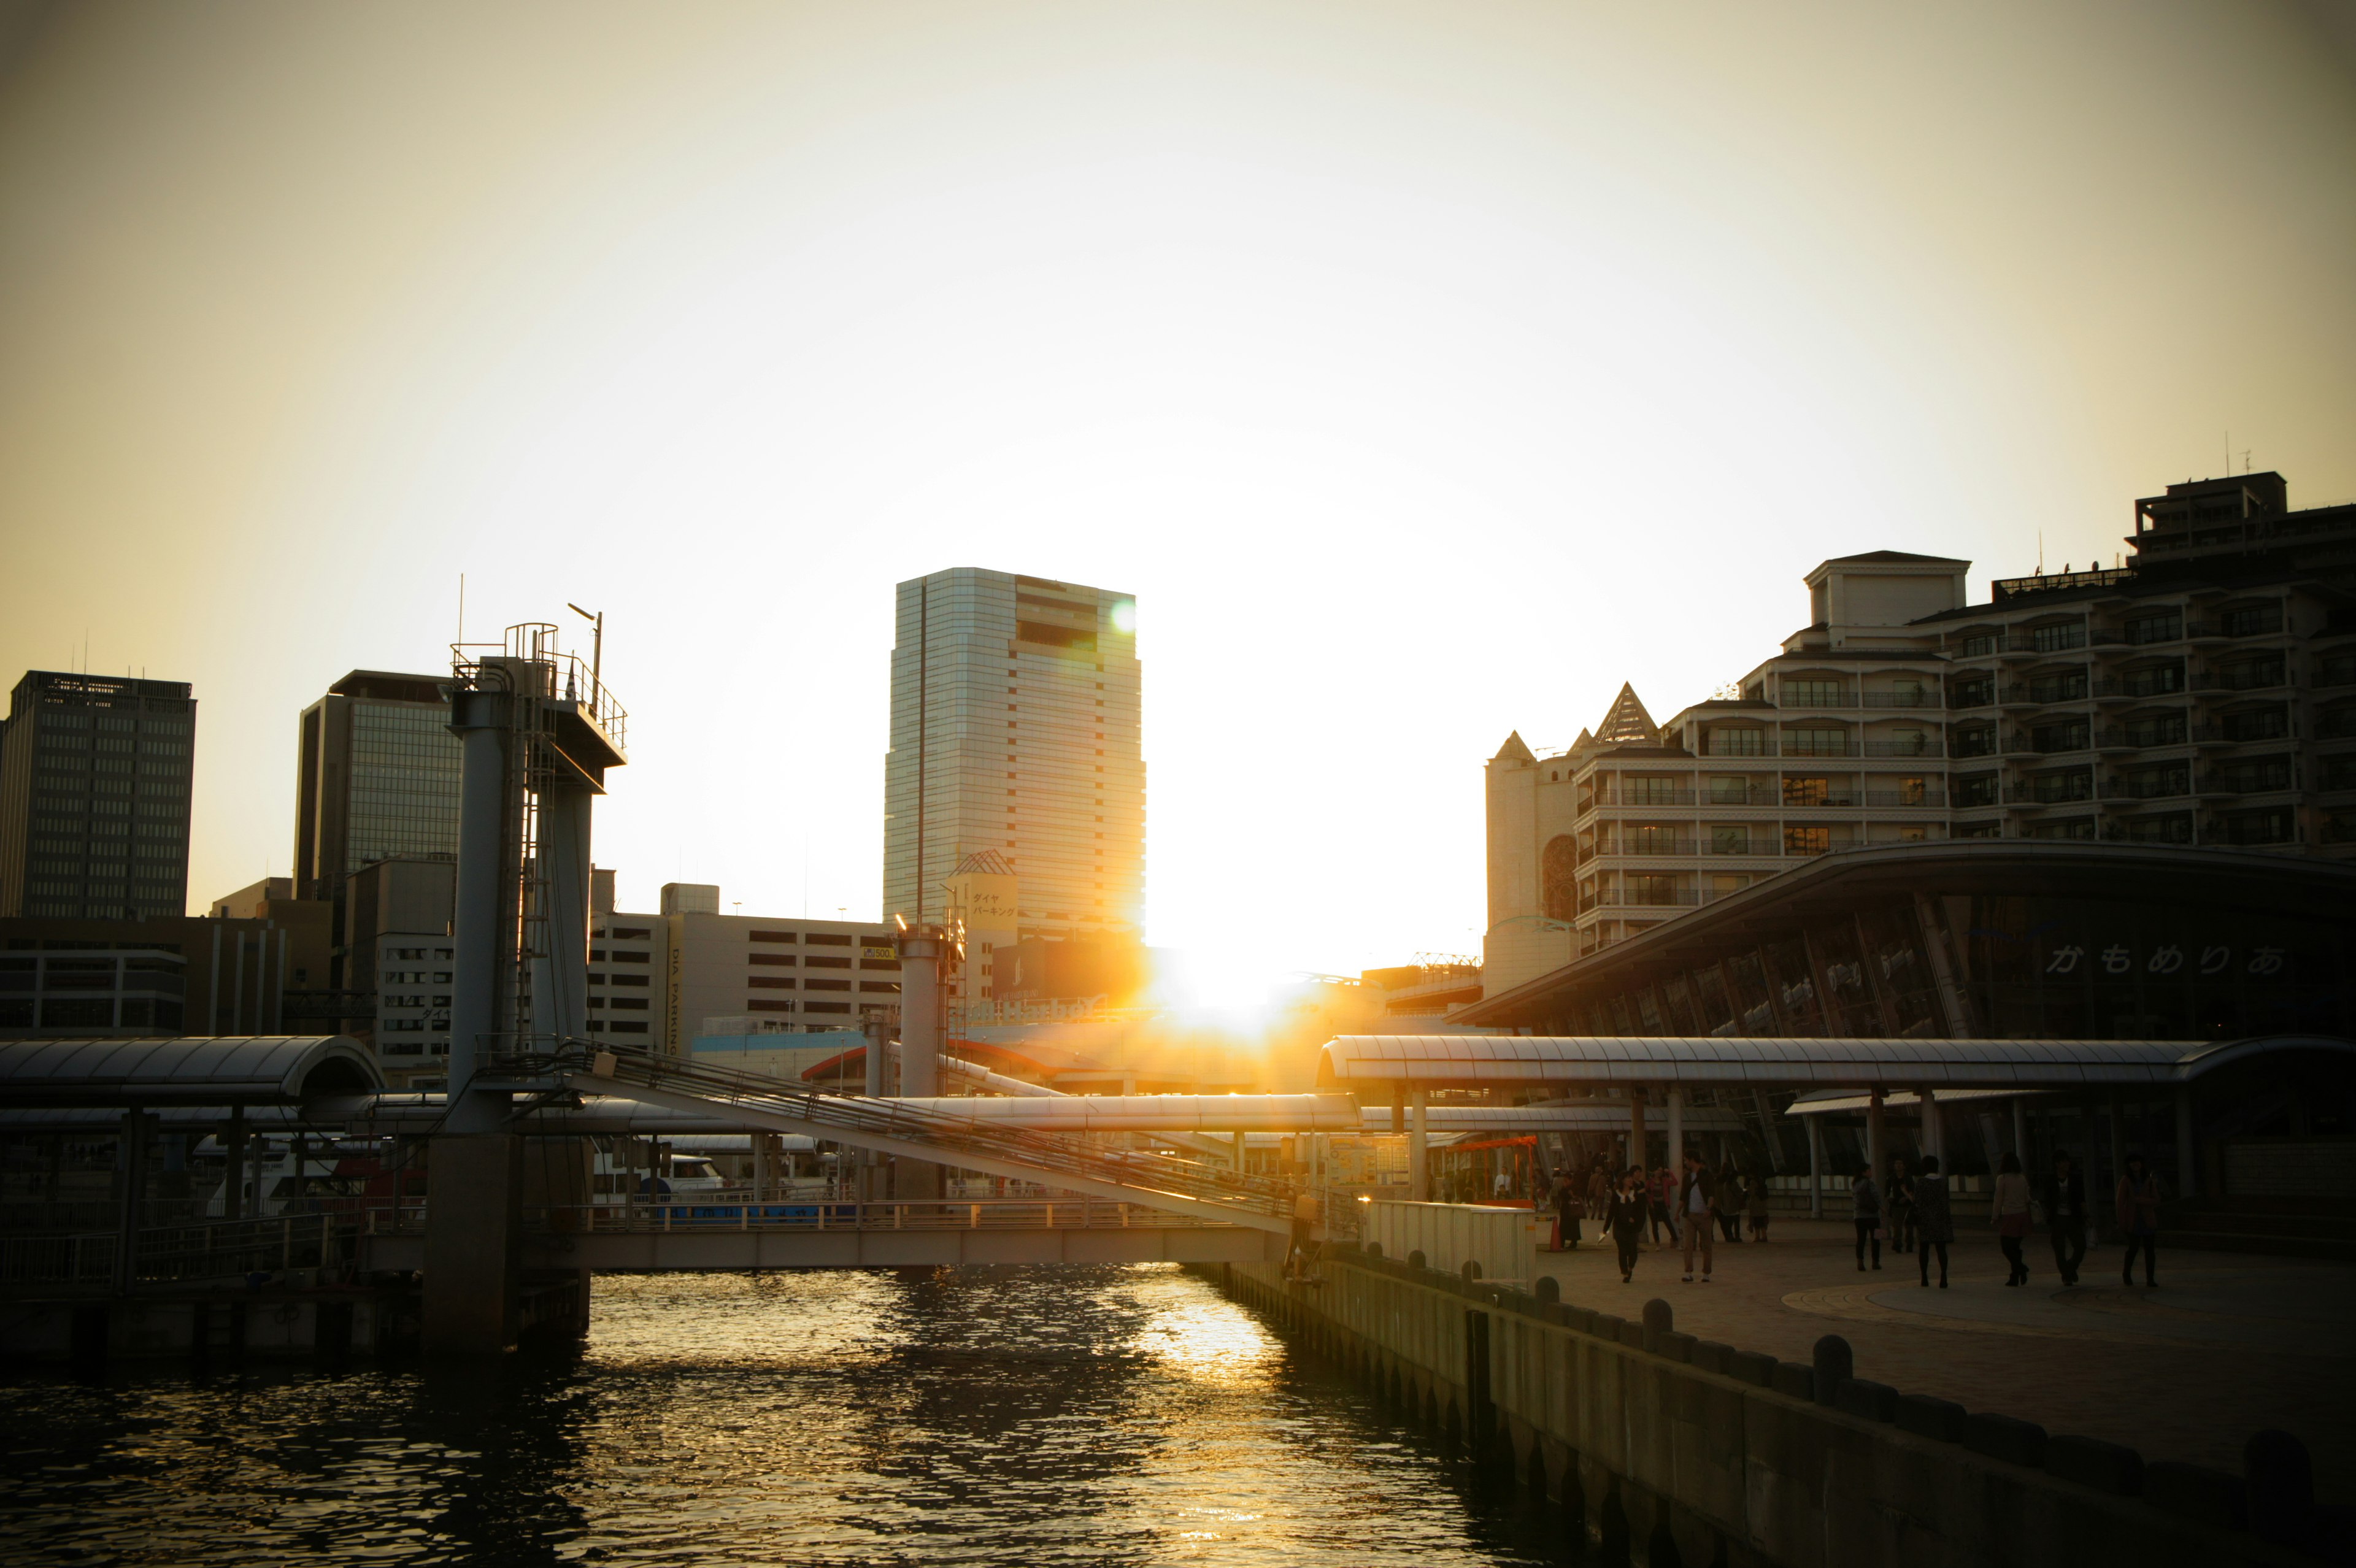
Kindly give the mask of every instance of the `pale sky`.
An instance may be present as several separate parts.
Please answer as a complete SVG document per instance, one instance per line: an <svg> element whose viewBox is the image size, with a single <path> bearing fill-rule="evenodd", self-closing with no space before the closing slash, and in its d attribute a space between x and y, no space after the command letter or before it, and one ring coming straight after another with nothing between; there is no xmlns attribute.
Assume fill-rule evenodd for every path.
<svg viewBox="0 0 2356 1568"><path fill-rule="evenodd" d="M191 907L290 864L296 713L347 668L445 668L465 572L469 635L600 606L633 748L595 830L629 907L669 880L716 881L747 912L876 913L893 583L952 564L1067 578L1138 594L1150 777L1150 938L1270 968L1343 970L1479 947L1483 764L1509 731L1561 746L1629 679L1662 717L1754 665L1806 616L1801 576L1824 556L1883 547L1971 558L1973 580L2113 558L2139 495L2243 461L2286 474L2295 506L2356 497L2356 34L2338 9L2256 5L1029 5L219 4L0 6L0 675L80 665L193 681L199 699Z"/></svg>

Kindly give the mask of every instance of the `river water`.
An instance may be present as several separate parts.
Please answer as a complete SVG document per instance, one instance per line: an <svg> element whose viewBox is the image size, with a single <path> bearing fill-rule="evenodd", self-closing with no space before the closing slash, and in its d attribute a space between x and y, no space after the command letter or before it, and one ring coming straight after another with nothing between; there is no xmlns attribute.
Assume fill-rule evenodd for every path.
<svg viewBox="0 0 2356 1568"><path fill-rule="evenodd" d="M1571 1548L1551 1514L1461 1470L1421 1435L1388 1423L1363 1392L1299 1358L1251 1315L1175 1266L601 1277L587 1350L578 1358L455 1373L359 1365L348 1371L118 1372L102 1380L17 1376L0 1387L0 1561L52 1563L878 1564L1514 1564L1563 1562Z"/></svg>

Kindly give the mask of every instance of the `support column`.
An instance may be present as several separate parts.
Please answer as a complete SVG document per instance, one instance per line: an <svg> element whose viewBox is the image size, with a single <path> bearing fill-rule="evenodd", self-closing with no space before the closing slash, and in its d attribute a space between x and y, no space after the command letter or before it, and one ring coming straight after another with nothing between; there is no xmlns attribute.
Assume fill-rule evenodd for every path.
<svg viewBox="0 0 2356 1568"><path fill-rule="evenodd" d="M880 1017L868 1019L863 1028L867 1041L864 1057L864 1074L862 1093L870 1098L882 1097L884 1093L884 1076L889 1044L893 1036L893 1025L885 1019Z"/></svg>
<svg viewBox="0 0 2356 1568"><path fill-rule="evenodd" d="M592 796L586 789L553 782L539 792L540 896L543 901L545 950L531 960L531 1034L561 1040L587 1038L587 994L586 967L590 915Z"/></svg>
<svg viewBox="0 0 2356 1568"><path fill-rule="evenodd" d="M1755 1111L1761 1119L1762 1137L1767 1148L1772 1173L1780 1176L1785 1171L1780 1143L1780 1134L1762 1090L1754 1085L1751 1091Z"/></svg>
<svg viewBox="0 0 2356 1568"><path fill-rule="evenodd" d="M2189 1086L2179 1086L2175 1093L2175 1129L2178 1168L2178 1196L2187 1200L2201 1197L2201 1184L2197 1165L2191 1092Z"/></svg>
<svg viewBox="0 0 2356 1568"><path fill-rule="evenodd" d="M513 939L503 933L502 910L511 920L514 911L503 893L508 786L506 721L509 699L504 692L464 692L455 700L452 728L461 738L461 786L453 922L454 954L446 1130L453 1135L492 1131L504 1125L506 1105L487 1104L470 1090L479 1061L503 1027L498 1003Z"/></svg>
<svg viewBox="0 0 2356 1568"><path fill-rule="evenodd" d="M1917 1089L1922 1144L1923 1152L1940 1158L1942 1173L1951 1176L1954 1173L1948 1168L1944 1133L1944 1118L1933 1090L1926 1085Z"/></svg>
<svg viewBox="0 0 2356 1568"><path fill-rule="evenodd" d="M117 1295L127 1294L135 1281L138 1226L144 1218L147 1143L154 1121L134 1106L123 1113L116 1166L123 1185L118 1206L118 1242L114 1273L114 1287Z"/></svg>
<svg viewBox="0 0 2356 1568"><path fill-rule="evenodd" d="M1633 1085L1629 1090L1631 1115L1631 1131L1627 1165L1649 1167L1645 1111L1643 1088Z"/></svg>
<svg viewBox="0 0 2356 1568"><path fill-rule="evenodd" d="M232 1105L227 1127L221 1134L226 1157L222 1211L223 1219L235 1220L242 1217L248 1136L245 1125L244 1105L241 1102Z"/></svg>
<svg viewBox="0 0 2356 1568"><path fill-rule="evenodd" d="M511 695L505 690L466 690L455 694L450 729L461 742L460 801L453 911L453 976L446 1120L428 1148L429 1214L425 1242L422 1341L428 1355L496 1355L513 1348L519 1318L521 1139L508 1132L509 1094L473 1088L477 1073L519 1023L512 1016L519 873L511 858L510 807L519 805L520 781L510 778L509 749Z"/></svg>
<svg viewBox="0 0 2356 1568"><path fill-rule="evenodd" d="M1670 1087L1665 1092L1667 1116L1667 1163L1672 1170L1681 1173L1685 1151L1684 1141L1684 1104L1681 1088Z"/></svg>
<svg viewBox="0 0 2356 1568"><path fill-rule="evenodd" d="M1231 1162L1233 1170L1240 1176L1248 1169L1247 1156L1247 1136L1245 1131L1237 1130L1231 1135L1232 1140Z"/></svg>
<svg viewBox="0 0 2356 1568"><path fill-rule="evenodd" d="M1823 1142L1821 1127L1817 1116L1811 1115L1804 1118L1807 1136L1809 1183L1809 1214L1812 1219L1823 1219Z"/></svg>
<svg viewBox="0 0 2356 1568"><path fill-rule="evenodd" d="M902 932L898 939L902 965L900 1097L916 1098L937 1097L943 1017L941 967L947 944L933 927L918 926ZM937 1199L942 1191L942 1168L932 1162L900 1157L895 1161L894 1197L902 1199Z"/></svg>
<svg viewBox="0 0 2356 1568"><path fill-rule="evenodd" d="M1877 1085L1870 1092L1867 1116L1867 1162L1869 1172L1878 1189L1886 1178L1883 1130L1883 1109L1884 1091Z"/></svg>
<svg viewBox="0 0 2356 1568"><path fill-rule="evenodd" d="M1410 1197L1413 1201L1430 1201L1428 1137L1428 1091L1420 1087L1412 1089L1411 1117L1408 1134L1408 1165Z"/></svg>
<svg viewBox="0 0 2356 1568"><path fill-rule="evenodd" d="M2025 1098L2016 1095L2009 1102L2010 1116L2014 1150L2020 1161L2024 1173L2032 1173L2033 1160Z"/></svg>
<svg viewBox="0 0 2356 1568"><path fill-rule="evenodd" d="M511 1134L435 1136L430 1153L431 1215L425 1236L423 1347L428 1354L441 1356L495 1355L513 1348L519 1326L520 1253L516 1244L523 1179L523 1139Z"/></svg>

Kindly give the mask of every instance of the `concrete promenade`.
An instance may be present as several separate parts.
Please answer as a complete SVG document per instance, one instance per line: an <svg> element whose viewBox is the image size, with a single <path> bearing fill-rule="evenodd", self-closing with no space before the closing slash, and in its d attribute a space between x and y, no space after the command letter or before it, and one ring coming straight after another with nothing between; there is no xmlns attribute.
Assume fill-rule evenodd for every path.
<svg viewBox="0 0 2356 1568"><path fill-rule="evenodd" d="M1537 1253L1535 1274L1555 1276L1566 1301L1635 1319L1648 1298L1667 1299L1680 1331L1805 1363L1818 1337L1837 1332L1854 1346L1857 1376L2040 1424L2050 1431L2102 1438L2135 1447L2149 1460L2181 1459L2239 1473L2244 1439L2257 1429L2278 1426L2304 1439L2314 1458L2319 1501L2356 1504L2356 1426L2347 1417L2356 1395L2356 1338L2346 1334L2356 1266L2244 1254L2169 1250L2162 1237L2158 1290L2120 1286L2120 1247L2090 1251L2077 1289L2061 1288L2043 1234L2030 1238L2029 1285L2004 1287L2005 1265L1993 1234L1977 1231L1951 1249L1950 1289L1921 1289L1914 1255L1884 1253L1881 1273L1856 1271L1849 1224L1776 1217L1769 1243L1718 1242L1712 1284L1682 1285L1679 1253L1646 1245L1630 1285L1621 1283L1613 1251L1589 1222L1580 1251Z"/></svg>

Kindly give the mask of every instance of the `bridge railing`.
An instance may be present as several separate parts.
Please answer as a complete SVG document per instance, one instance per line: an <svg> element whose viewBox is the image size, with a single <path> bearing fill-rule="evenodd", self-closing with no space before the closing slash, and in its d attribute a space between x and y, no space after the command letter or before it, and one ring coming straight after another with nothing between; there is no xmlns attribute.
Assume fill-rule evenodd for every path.
<svg viewBox="0 0 2356 1568"><path fill-rule="evenodd" d="M274 1217L204 1221L139 1228L131 1258L131 1285L239 1277L255 1273L324 1266L349 1260L348 1240L366 1226L368 1216L351 1213L291 1213ZM115 1284L122 1263L120 1231L0 1235L0 1287L91 1287Z"/></svg>
<svg viewBox="0 0 2356 1568"><path fill-rule="evenodd" d="M521 1215L527 1232L566 1234L651 1233L715 1230L827 1231L835 1230L1038 1230L1219 1227L1220 1221L1154 1211L1146 1205L1076 1197L998 1199L770 1200L676 1199L610 1204L527 1206ZM428 1217L425 1204L412 1200L370 1212L369 1230L375 1234L423 1233Z"/></svg>

